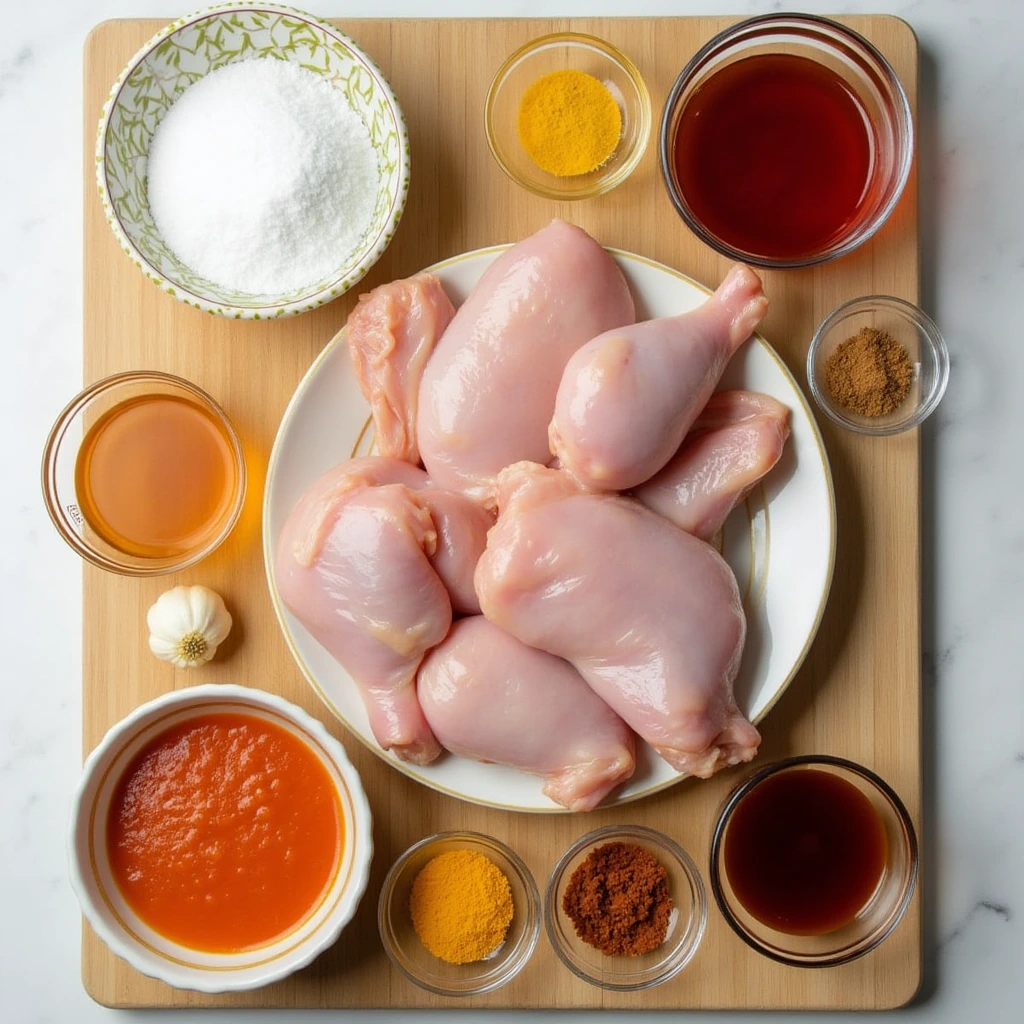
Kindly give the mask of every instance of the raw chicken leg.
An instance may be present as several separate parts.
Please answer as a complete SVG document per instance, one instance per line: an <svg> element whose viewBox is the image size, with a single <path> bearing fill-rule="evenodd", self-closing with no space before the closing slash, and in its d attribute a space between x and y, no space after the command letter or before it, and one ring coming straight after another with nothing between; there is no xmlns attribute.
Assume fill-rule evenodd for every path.
<svg viewBox="0 0 1024 1024"><path fill-rule="evenodd" d="M633 496L644 505L700 539L710 541L721 528L729 514L780 459L789 433L789 409L768 396L746 391L727 391L713 395L672 460L651 479L633 491Z"/></svg>
<svg viewBox="0 0 1024 1024"><path fill-rule="evenodd" d="M634 303L622 274L607 252L585 232L557 219L542 230L511 247L487 269L443 335L425 369L420 389L417 436L424 465L437 486L464 491L479 500L492 503L494 480L501 469L518 460L548 461L547 426L551 418L558 382L572 353L597 333L634 323Z"/></svg>
<svg viewBox="0 0 1024 1024"><path fill-rule="evenodd" d="M735 263L715 293L698 309L683 315L647 321L624 329L610 330L588 342L570 358L558 388L555 410L549 433L550 448L561 466L594 490L625 490L643 483L663 467L679 447L688 430L709 399L729 359L764 317L768 306L759 278L746 266Z"/></svg>
<svg viewBox="0 0 1024 1024"><path fill-rule="evenodd" d="M523 644L479 615L456 622L444 642L428 654L419 671L417 689L424 714L443 747L464 757L513 766L544 777L543 793L574 812L593 809L617 785L630 777L634 769L634 737L624 722L599 699L566 661Z"/></svg>
<svg viewBox="0 0 1024 1024"><path fill-rule="evenodd" d="M423 370L433 349L456 312L437 278L426 272L409 278L382 285L361 296L348 318L346 336L354 369L364 396L371 407L378 449L383 456L396 457L417 465L420 460L415 431L419 389Z"/></svg>
<svg viewBox="0 0 1024 1024"><path fill-rule="evenodd" d="M444 638L451 624L451 605L447 592L427 558L436 549L437 535L429 509L415 491L400 483L371 486L340 477L332 490L320 480L298 503L283 527L277 547L275 578L282 600L315 638L341 663L360 689L374 735L382 747L414 763L427 764L441 752L416 698L415 674L425 652Z"/></svg>
<svg viewBox="0 0 1024 1024"><path fill-rule="evenodd" d="M570 660L592 689L675 769L705 778L723 766L752 759L761 737L737 708L732 691L745 639L745 620L736 581L727 565L714 549L627 498L585 492L562 471L521 463L504 471L499 478L499 518L476 570L475 584L485 616L521 641Z"/></svg>

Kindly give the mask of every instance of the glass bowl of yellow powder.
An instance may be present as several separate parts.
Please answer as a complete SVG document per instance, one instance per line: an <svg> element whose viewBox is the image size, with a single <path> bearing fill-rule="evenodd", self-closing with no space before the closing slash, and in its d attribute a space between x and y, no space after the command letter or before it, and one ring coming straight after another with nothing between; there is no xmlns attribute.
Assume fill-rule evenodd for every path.
<svg viewBox="0 0 1024 1024"><path fill-rule="evenodd" d="M485 135L498 166L516 183L539 196L560 200L584 199L609 192L630 177L644 155L651 129L651 106L648 91L639 70L628 57L607 41L579 33L557 33L538 38L512 53L494 75L485 103Z"/></svg>
<svg viewBox="0 0 1024 1024"><path fill-rule="evenodd" d="M539 894L533 877L521 859L499 840L472 832L449 832L428 837L410 847L393 865L384 882L378 905L378 927L387 955L405 977L426 990L443 995L474 995L497 989L515 977L528 962L539 940L541 916Z"/></svg>

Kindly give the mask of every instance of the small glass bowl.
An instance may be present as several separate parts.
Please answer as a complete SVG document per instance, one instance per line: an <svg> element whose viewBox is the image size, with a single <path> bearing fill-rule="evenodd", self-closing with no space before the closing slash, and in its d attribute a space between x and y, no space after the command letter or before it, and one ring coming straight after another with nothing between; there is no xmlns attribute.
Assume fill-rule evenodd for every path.
<svg viewBox="0 0 1024 1024"><path fill-rule="evenodd" d="M892 435L919 425L934 411L946 389L949 373L949 356L945 342L935 323L918 307L900 298L877 295L854 299L840 306L827 316L815 332L808 352L806 372L811 393L820 409L834 422L857 433L880 436ZM839 345L866 326L887 332L905 348L912 364L913 374L910 393L898 408L886 416L867 417L844 408L833 399L826 379L825 368L828 359Z"/></svg>
<svg viewBox="0 0 1024 1024"><path fill-rule="evenodd" d="M778 761L757 771L730 794L722 808L713 834L710 857L711 887L723 917L742 940L764 956L781 963L802 967L829 967L847 963L873 950L890 935L903 917L914 891L918 870L918 849L914 826L902 801L886 782L866 768L848 760L825 755L796 757ZM723 852L732 815L744 798L763 781L782 772L801 771L810 769L831 773L854 785L871 802L883 825L888 843L888 860L883 876L870 901L848 925L823 935L794 935L778 931L754 918L737 899L726 872Z"/></svg>
<svg viewBox="0 0 1024 1024"><path fill-rule="evenodd" d="M496 839L477 833L465 831L442 833L425 838L407 849L392 866L383 884L378 905L379 932L387 955L404 975L423 989L444 996L464 996L485 993L503 986L519 973L529 960L538 942L540 931L540 899L533 877L521 859L508 847ZM462 965L449 964L437 958L424 947L413 927L409 910L412 885L420 870L436 855L455 850L470 850L484 855L504 873L510 884L514 908L513 918L504 941L488 959Z"/></svg>
<svg viewBox="0 0 1024 1024"><path fill-rule="evenodd" d="M242 448L236 432L223 410L206 392L184 379L160 371L120 373L103 379L86 388L65 407L52 428L45 444L42 465L42 484L46 508L61 537L85 560L101 568L121 575L142 577L168 574L195 564L213 552L227 538L241 514L246 490L246 474ZM183 553L161 558L128 554L109 543L89 526L80 509L75 479L79 449L89 427L108 411L126 401L151 395L167 395L185 399L200 406L221 425L232 447L235 472L235 485L217 530L201 545Z"/></svg>
<svg viewBox="0 0 1024 1024"><path fill-rule="evenodd" d="M659 832L640 826L607 826L586 834L568 849L553 870L546 890L544 911L547 935L558 957L578 977L598 987L618 991L630 991L651 988L671 979L691 960L702 940L707 920L707 902L703 883L693 859L675 842ZM608 956L580 939L562 906L565 890L575 870L595 848L616 841L637 845L648 851L665 867L669 877L669 890L675 904L665 941L655 951L635 956Z"/></svg>
<svg viewBox="0 0 1024 1024"><path fill-rule="evenodd" d="M499 69L491 83L485 102L485 134L492 154L500 167L513 181L534 194L554 200L574 200L594 197L609 192L628 178L642 158L650 135L652 120L650 99L646 85L634 63L614 46L594 36L568 32L539 37L512 53ZM600 167L588 174L560 177L543 170L534 163L519 141L517 125L520 103L527 88L542 75L562 69L574 69L589 73L609 87L619 104L623 123L619 144L609 159Z"/></svg>
<svg viewBox="0 0 1024 1024"><path fill-rule="evenodd" d="M702 241L724 256L769 268L791 268L815 265L846 255L873 236L893 212L909 177L914 151L914 126L908 98L894 70L877 49L861 35L827 18L798 14L770 14L747 19L725 29L704 45L681 71L667 99L660 128L660 158L663 178L672 202L685 223ZM760 55L785 53L813 60L840 76L868 114L874 137L874 166L866 200L853 220L839 236L831 240L823 250L791 258L776 257L740 250L710 231L691 210L677 177L675 165L675 140L681 116L691 97L712 75L738 60Z"/></svg>

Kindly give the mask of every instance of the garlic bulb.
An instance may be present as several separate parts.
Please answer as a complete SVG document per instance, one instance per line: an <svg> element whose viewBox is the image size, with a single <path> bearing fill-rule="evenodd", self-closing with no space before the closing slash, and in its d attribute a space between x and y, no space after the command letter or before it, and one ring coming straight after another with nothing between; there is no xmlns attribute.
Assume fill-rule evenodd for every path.
<svg viewBox="0 0 1024 1024"><path fill-rule="evenodd" d="M221 597L214 591L203 586L176 586L163 593L147 612L147 621L150 632L149 645L152 652L159 658L183 668L195 667L212 659L218 647L229 634L232 624L232 619Z"/></svg>

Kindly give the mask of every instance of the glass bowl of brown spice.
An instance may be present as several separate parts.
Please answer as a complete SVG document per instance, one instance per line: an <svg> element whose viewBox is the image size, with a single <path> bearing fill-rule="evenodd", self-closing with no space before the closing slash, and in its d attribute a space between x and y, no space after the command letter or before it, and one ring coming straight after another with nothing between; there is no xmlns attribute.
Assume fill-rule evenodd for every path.
<svg viewBox="0 0 1024 1024"><path fill-rule="evenodd" d="M497 839L473 832L449 832L430 836L414 844L394 862L383 884L378 904L378 927L384 947L393 964L411 981L430 992L450 996L476 995L499 988L516 976L529 961L538 942L540 930L540 897L527 865L508 847Z"/></svg>
<svg viewBox="0 0 1024 1024"><path fill-rule="evenodd" d="M892 435L920 425L938 405L948 383L949 357L945 342L935 323L917 306L897 297L877 295L850 300L830 313L816 330L808 352L807 373L809 386L816 403L832 421L856 433L880 436Z"/></svg>
<svg viewBox="0 0 1024 1024"><path fill-rule="evenodd" d="M707 903L703 881L693 860L675 841L652 829L629 825L604 827L585 835L566 851L552 872L545 895L545 928L556 954L573 973L589 983L609 990L630 991L654 987L672 978L687 965L700 945L707 922Z"/></svg>

